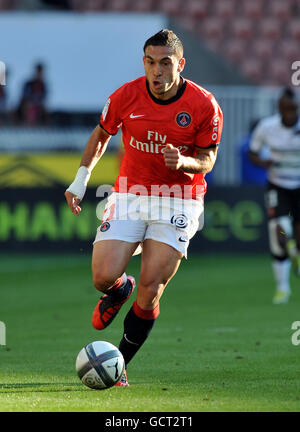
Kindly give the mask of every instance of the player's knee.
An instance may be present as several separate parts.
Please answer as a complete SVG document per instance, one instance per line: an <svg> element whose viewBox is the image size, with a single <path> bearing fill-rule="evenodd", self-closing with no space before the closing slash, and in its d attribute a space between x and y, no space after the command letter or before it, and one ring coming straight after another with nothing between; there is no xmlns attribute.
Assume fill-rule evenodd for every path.
<svg viewBox="0 0 300 432"><path fill-rule="evenodd" d="M165 285L161 283L154 282L146 284L141 284L140 282L139 289L139 304L142 309L149 309L154 308L157 303L158 303L161 296L165 287Z"/></svg>
<svg viewBox="0 0 300 432"><path fill-rule="evenodd" d="M282 257L286 257L286 250L285 246L287 241L293 234L293 229L291 219L287 216L280 217L269 220L268 224L269 238L270 251L273 256Z"/></svg>
<svg viewBox="0 0 300 432"><path fill-rule="evenodd" d="M114 276L110 274L106 274L105 272L101 271L94 271L93 274L93 283L96 289L99 291L105 292L106 290L112 286L117 278L114 278Z"/></svg>

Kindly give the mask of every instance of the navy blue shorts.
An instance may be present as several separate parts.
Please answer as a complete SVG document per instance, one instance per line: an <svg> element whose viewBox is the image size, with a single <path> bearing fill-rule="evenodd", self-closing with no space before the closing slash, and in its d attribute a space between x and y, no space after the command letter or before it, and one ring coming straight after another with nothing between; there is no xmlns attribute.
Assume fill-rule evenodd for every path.
<svg viewBox="0 0 300 432"><path fill-rule="evenodd" d="M292 217L294 222L300 222L300 188L294 189L286 189L270 183L268 183L265 199L268 217L270 219L288 215Z"/></svg>

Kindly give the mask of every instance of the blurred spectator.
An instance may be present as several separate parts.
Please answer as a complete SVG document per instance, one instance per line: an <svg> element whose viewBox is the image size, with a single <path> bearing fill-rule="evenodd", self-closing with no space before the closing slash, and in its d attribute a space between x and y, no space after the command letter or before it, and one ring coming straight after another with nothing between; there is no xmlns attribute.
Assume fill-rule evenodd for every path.
<svg viewBox="0 0 300 432"><path fill-rule="evenodd" d="M7 110L6 112L7 102L6 89L4 85L0 85L0 125L6 123L7 119Z"/></svg>
<svg viewBox="0 0 300 432"><path fill-rule="evenodd" d="M261 185L265 185L267 178L266 169L257 166L252 163L249 158L249 147L253 131L260 120L258 119L251 121L247 135L243 137L241 141L238 146L240 152L241 162L241 171L242 184L247 185L252 185L256 184Z"/></svg>
<svg viewBox="0 0 300 432"><path fill-rule="evenodd" d="M30 126L35 126L45 124L47 123L47 113L45 105L47 93L47 89L46 84L43 77L44 73L44 68L43 64L39 63L35 67L34 75L29 81L25 82L22 93L19 105L16 112L17 118L17 122L23 124Z"/></svg>
<svg viewBox="0 0 300 432"><path fill-rule="evenodd" d="M0 83L0 125L6 124L8 121L7 102L7 89L6 85L1 85ZM8 73L6 69L5 74L5 81L7 81L7 79ZM4 83L7 84L7 82Z"/></svg>

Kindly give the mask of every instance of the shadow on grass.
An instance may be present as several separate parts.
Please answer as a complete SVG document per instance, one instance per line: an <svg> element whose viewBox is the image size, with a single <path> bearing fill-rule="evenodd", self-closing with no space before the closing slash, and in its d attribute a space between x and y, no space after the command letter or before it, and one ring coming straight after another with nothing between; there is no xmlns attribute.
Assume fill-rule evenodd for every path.
<svg viewBox="0 0 300 432"><path fill-rule="evenodd" d="M39 392L43 393L44 392L49 392L53 393L57 392L80 391L86 391L87 389L83 387L81 383L16 383L8 384L2 383L0 386L0 394L16 393L35 392L33 393ZM64 387L62 388L56 388L58 387Z"/></svg>

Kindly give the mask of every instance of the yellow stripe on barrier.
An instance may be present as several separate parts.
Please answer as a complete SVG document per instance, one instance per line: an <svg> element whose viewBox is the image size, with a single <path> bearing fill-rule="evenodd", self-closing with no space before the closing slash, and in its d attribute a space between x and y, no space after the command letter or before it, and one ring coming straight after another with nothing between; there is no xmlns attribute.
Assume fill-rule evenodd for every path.
<svg viewBox="0 0 300 432"><path fill-rule="evenodd" d="M50 187L56 185L60 185L67 186L71 184L79 167L81 158L81 153L71 153L32 153L0 155L0 188L13 187ZM92 175L89 182L89 186L98 186L102 184L113 184L119 172L119 159L117 155L109 153L103 156L93 171Z"/></svg>

